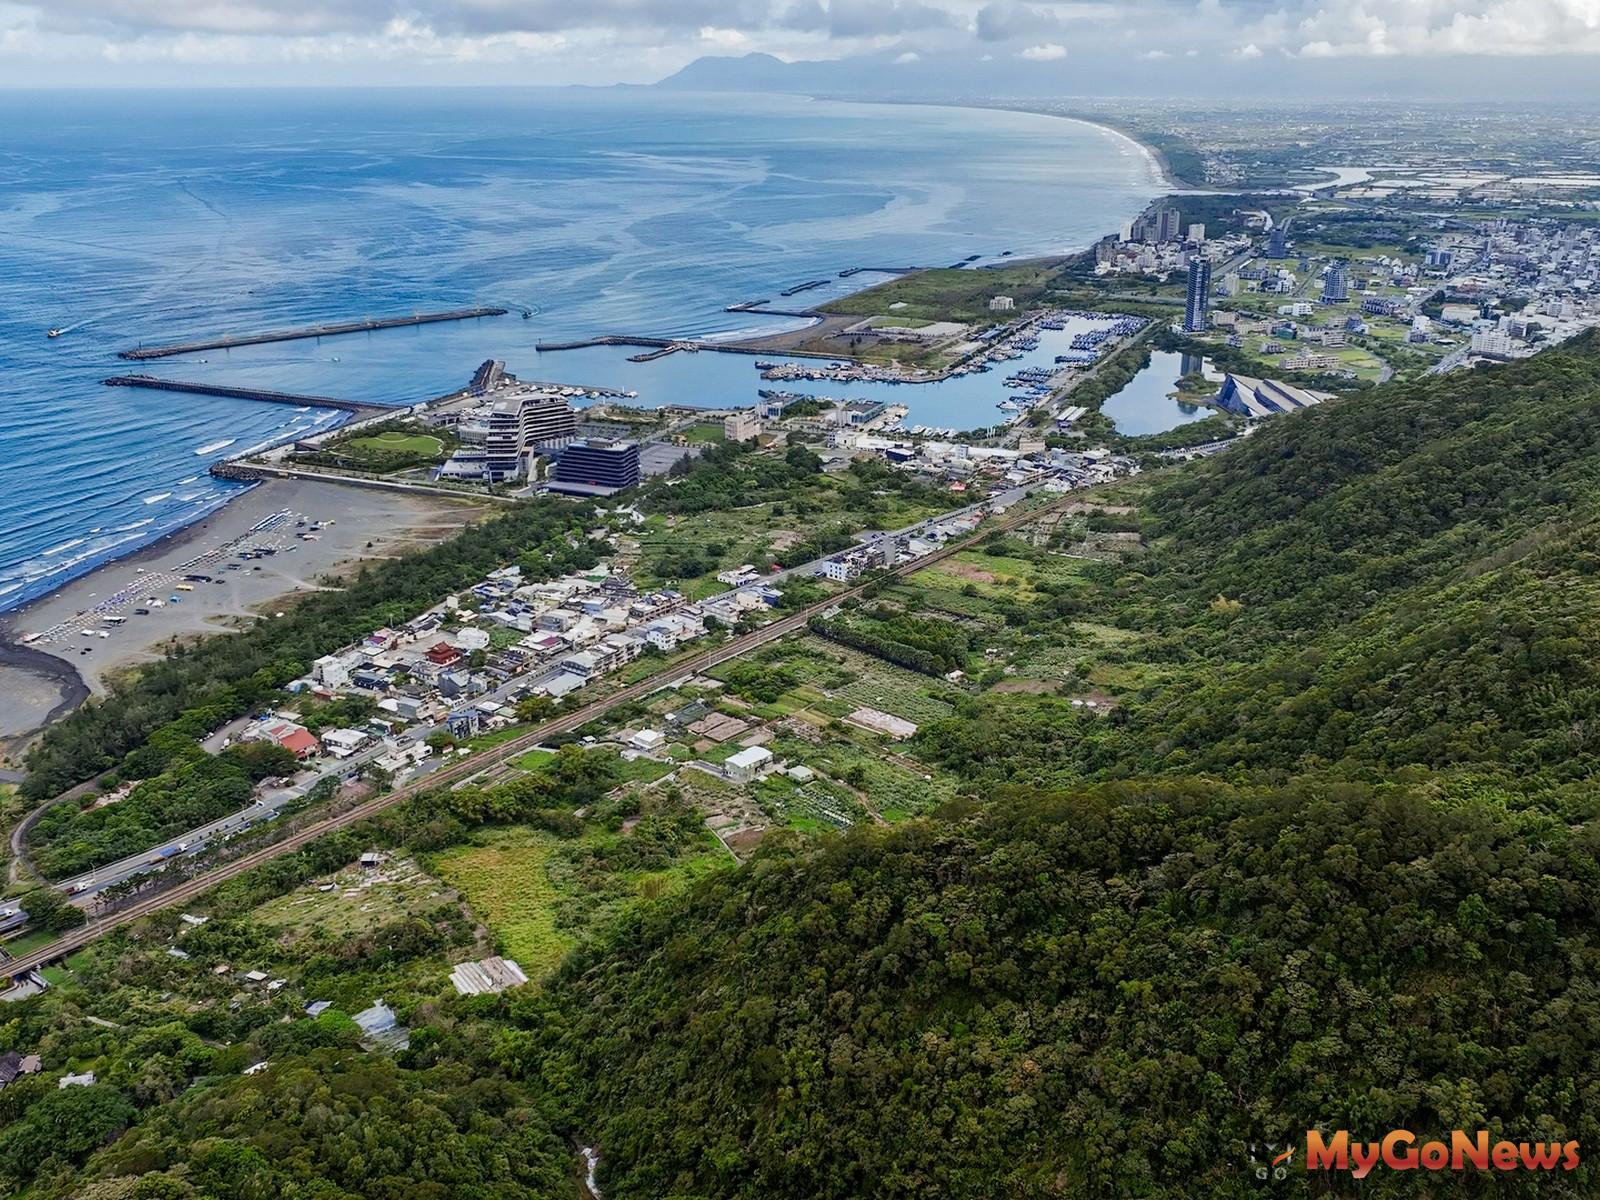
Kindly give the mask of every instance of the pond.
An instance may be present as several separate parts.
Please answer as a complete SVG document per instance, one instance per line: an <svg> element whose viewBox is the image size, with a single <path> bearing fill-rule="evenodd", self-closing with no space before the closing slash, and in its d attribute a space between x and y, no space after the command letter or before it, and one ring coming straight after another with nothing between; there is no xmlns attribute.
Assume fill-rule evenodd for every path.
<svg viewBox="0 0 1600 1200"><path fill-rule="evenodd" d="M1215 409L1178 400L1173 395L1178 379L1185 375L1206 371L1209 365L1203 357L1164 351L1153 351L1149 364L1140 371L1118 392L1103 403L1102 410L1113 422L1118 432L1132 436L1160 433L1209 416Z"/></svg>

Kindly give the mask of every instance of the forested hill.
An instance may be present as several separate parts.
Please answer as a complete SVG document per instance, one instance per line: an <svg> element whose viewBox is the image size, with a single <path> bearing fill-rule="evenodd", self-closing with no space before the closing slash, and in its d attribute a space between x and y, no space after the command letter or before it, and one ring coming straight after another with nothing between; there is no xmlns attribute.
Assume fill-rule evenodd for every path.
<svg viewBox="0 0 1600 1200"><path fill-rule="evenodd" d="M1140 632L1121 657L1159 671L1108 723L1072 714L1060 702L982 703L977 712L924 733L927 751L976 778L1055 783L1090 774L1128 775L1201 770L1258 778L1329 769L1364 776L1406 765L1477 764L1545 782L1589 776L1600 740L1600 345L1592 334L1525 362L1379 389L1262 426L1246 443L1158 485L1146 504L1148 556L1098 573L1098 588L1073 600L1078 612Z"/></svg>
<svg viewBox="0 0 1600 1200"><path fill-rule="evenodd" d="M522 1009L527 1073L553 1082L608 1155L606 1196L624 1200L664 1197L836 1200L870 1198L1241 1197L1265 1194L1248 1169L1246 1143L1300 1137L1313 1124L1355 1130L1488 1128L1551 1140L1600 1137L1600 1061L1594 803L1581 820L1510 814L1495 795L1445 795L1436 786L1243 791L1192 781L1111 786L1064 796L1004 793L974 812L765 855L751 869L703 883L688 899L615 931L608 942L575 959L547 1004ZM1361 1195L1593 1195L1588 1163L1575 1178L1454 1178L1438 1193L1414 1175L1378 1172ZM1329 1194L1297 1173L1275 1195Z"/></svg>

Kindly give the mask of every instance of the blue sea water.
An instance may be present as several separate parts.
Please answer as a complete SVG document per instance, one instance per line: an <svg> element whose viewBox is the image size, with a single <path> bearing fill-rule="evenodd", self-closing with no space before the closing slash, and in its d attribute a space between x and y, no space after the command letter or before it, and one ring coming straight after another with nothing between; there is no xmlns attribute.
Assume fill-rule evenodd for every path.
<svg viewBox="0 0 1600 1200"><path fill-rule="evenodd" d="M212 352L139 366L158 374L381 402L410 402L460 386L483 358L502 358L521 377L636 388L642 403L749 403L759 382L748 357L728 355L673 356L638 374L615 353L535 354L534 342L617 331L692 337L785 326L723 308L856 265L948 264L970 255L1037 254L1084 246L1161 190L1154 164L1134 145L1104 130L1044 116L953 108L849 104L780 97L695 97L645 91L522 90L0 94L0 611L200 518L237 492L205 471L217 458L338 419L326 411L102 387L99 380L128 368L116 350L195 337L479 304L534 309L535 315ZM993 422L995 393L973 403L972 419L932 422L970 426Z"/></svg>

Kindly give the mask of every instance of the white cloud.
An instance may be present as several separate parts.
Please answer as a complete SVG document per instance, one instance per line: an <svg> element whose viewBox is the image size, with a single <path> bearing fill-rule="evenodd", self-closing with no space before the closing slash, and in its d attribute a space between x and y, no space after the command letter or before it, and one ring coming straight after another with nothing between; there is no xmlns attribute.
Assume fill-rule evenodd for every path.
<svg viewBox="0 0 1600 1200"><path fill-rule="evenodd" d="M1267 15L1249 36L1305 57L1368 56L1520 56L1600 53L1600 0L1315 0L1297 12L1282 9Z"/></svg>
<svg viewBox="0 0 1600 1200"><path fill-rule="evenodd" d="M913 51L907 51L897 56L893 61L897 65L908 65L920 61L921 57L919 54Z"/></svg>
<svg viewBox="0 0 1600 1200"><path fill-rule="evenodd" d="M704 26L699 31L699 37L701 41L723 48L743 48L750 45L750 37L741 30L711 26Z"/></svg>
<svg viewBox="0 0 1600 1200"><path fill-rule="evenodd" d="M1025 60L1037 62L1053 61L1063 59L1068 55L1065 47L1057 43L1046 43L1028 47L1020 52L1019 57Z"/></svg>
<svg viewBox="0 0 1600 1200"><path fill-rule="evenodd" d="M1140 53L1139 57L1148 60L1160 60L1169 59L1171 56L1167 51L1159 49L1154 49Z"/></svg>
<svg viewBox="0 0 1600 1200"><path fill-rule="evenodd" d="M1260 58L1264 52L1254 43L1250 43L1238 48L1235 52L1235 56L1241 59L1253 59Z"/></svg>

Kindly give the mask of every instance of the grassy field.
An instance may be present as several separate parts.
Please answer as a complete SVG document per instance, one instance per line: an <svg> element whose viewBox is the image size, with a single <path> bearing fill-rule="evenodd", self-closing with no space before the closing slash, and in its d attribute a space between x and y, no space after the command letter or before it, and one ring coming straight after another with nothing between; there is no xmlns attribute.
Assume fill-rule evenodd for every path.
<svg viewBox="0 0 1600 1200"><path fill-rule="evenodd" d="M407 434L391 430L369 436L350 439L346 444L351 450L373 454L398 454L436 456L443 452L443 443L439 438L420 434Z"/></svg>
<svg viewBox="0 0 1600 1200"><path fill-rule="evenodd" d="M709 831L702 830L701 842L662 870L618 870L600 874L584 864L589 851L602 851L628 835L590 826L578 838L566 839L524 825L487 830L477 834L477 844L432 856L432 868L463 896L470 908L494 935L506 956L515 959L532 981L548 976L585 932L611 918L627 905L658 899L676 891L708 871L724 869L732 864Z"/></svg>
<svg viewBox="0 0 1600 1200"><path fill-rule="evenodd" d="M1021 310L1038 301L1060 273L1059 260L1043 260L992 269L933 269L906 275L874 288L827 303L822 309L829 312L865 316L892 316L896 323L920 320L991 324L1000 318L989 310L989 303L996 295L1010 295ZM895 303L906 307L891 310Z"/></svg>
<svg viewBox="0 0 1600 1200"><path fill-rule="evenodd" d="M461 893L470 907L501 942L505 954L519 964L531 980L553 972L576 939L557 927L556 910L561 897L546 868L557 839L553 835L521 826L488 832L480 845L446 852L435 857L434 866L440 877Z"/></svg>
<svg viewBox="0 0 1600 1200"><path fill-rule="evenodd" d="M727 441L721 421L710 421L693 424L679 431L678 435L686 442L692 444L720 444Z"/></svg>

